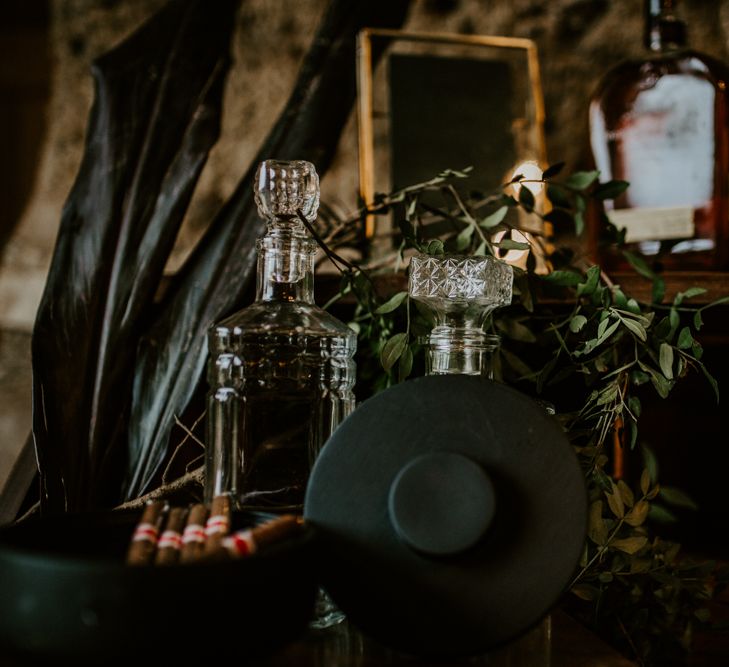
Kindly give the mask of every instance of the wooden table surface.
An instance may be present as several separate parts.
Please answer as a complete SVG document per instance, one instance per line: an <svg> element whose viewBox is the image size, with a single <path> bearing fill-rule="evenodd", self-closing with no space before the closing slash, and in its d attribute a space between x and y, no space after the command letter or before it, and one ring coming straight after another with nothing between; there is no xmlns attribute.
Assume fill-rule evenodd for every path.
<svg viewBox="0 0 729 667"><path fill-rule="evenodd" d="M539 663L526 656L524 650L505 648L485 656L465 660L446 662L436 662L401 656L366 638L346 622L325 632L312 635L292 644L262 663L259 667L377 667L391 665L406 665L410 667L438 667L487 665L491 667L539 667ZM635 667L635 663L625 658L596 636L564 613L558 610L552 614L551 628L552 646L549 667Z"/></svg>

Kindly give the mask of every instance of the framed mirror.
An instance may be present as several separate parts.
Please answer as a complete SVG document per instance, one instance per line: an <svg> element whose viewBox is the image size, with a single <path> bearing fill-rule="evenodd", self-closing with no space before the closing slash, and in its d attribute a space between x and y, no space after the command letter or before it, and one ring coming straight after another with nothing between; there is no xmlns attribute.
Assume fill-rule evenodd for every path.
<svg viewBox="0 0 729 667"><path fill-rule="evenodd" d="M364 203L372 204L377 193L383 193L426 180L446 169L473 167L472 175L461 187L475 189L492 189L510 180L523 162L534 162L545 167L544 107L536 45L532 40L505 37L403 32L396 30L364 29L358 37L358 92L360 191ZM392 247L392 225L371 216L367 219L365 233L371 255L377 255Z"/></svg>

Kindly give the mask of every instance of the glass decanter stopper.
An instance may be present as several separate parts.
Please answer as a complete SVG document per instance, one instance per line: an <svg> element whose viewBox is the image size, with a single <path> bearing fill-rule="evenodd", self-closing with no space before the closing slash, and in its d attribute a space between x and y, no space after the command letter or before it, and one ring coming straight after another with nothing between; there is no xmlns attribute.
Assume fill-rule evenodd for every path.
<svg viewBox="0 0 729 667"><path fill-rule="evenodd" d="M273 511L300 511L311 465L332 431L354 409L354 397L356 333L315 304L313 288L315 244L296 213L300 211L309 222L316 219L319 201L319 179L314 167L309 161L262 161L256 174L255 197L260 215L268 221L268 233L257 242L258 257L256 302L212 327L209 336L209 384L205 495L206 503L220 493L230 493L237 507Z"/></svg>
<svg viewBox="0 0 729 667"><path fill-rule="evenodd" d="M493 374L493 359L500 343L499 336L484 332L484 325L490 313L497 308L511 303L512 294L513 270L510 266L490 256L477 257L463 256L440 256L416 255L411 260L409 274L409 293L412 298L428 306L435 318L435 325L427 341L426 356L426 375L455 374L478 375L491 378Z"/></svg>

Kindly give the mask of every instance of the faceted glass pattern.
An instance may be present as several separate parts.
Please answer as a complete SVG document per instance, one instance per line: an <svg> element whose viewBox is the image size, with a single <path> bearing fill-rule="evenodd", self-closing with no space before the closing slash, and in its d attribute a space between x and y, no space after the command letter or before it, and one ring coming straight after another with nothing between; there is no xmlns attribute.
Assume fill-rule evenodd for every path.
<svg viewBox="0 0 729 667"><path fill-rule="evenodd" d="M490 256L477 257L455 256L436 257L424 255L417 255L412 258L410 266L409 283L409 293L414 299L429 302L431 306L437 307L436 302L451 306L455 302L464 302L477 303L489 310L511 303L512 294L513 272L510 266Z"/></svg>
<svg viewBox="0 0 729 667"><path fill-rule="evenodd" d="M255 185L255 200L261 217L270 221L276 218L295 218L300 208L307 221L312 222L316 219L319 203L319 177L313 165L305 161L289 161L267 160L260 163L256 174Z"/></svg>

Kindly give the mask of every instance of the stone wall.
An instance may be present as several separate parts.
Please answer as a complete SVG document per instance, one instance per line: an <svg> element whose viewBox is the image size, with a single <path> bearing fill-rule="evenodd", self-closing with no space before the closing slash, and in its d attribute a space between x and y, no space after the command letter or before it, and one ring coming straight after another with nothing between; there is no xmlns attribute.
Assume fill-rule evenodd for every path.
<svg viewBox="0 0 729 667"><path fill-rule="evenodd" d="M80 161L87 115L92 101L91 60L119 41L162 5L164 0L51 0L52 15L51 44L55 63L45 145L41 153L34 191L0 265L0 325L28 330L42 288L62 205ZM642 21L640 3L629 0L414 0L406 29L526 37L538 42L546 107L546 135L549 160L566 160L571 167L585 166L588 160L586 133L586 103L599 74L624 57L641 54ZM326 4L326 0L243 0L238 14L232 49L235 62L227 83L222 134L202 177L170 269L178 266L197 237L245 171L286 100L300 64ZM729 1L695 0L685 7L693 46L722 59L728 59ZM325 199L348 210L355 206L357 191L356 123L353 115L345 130L335 164L323 184Z"/></svg>

